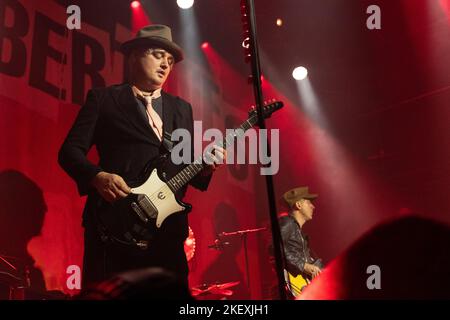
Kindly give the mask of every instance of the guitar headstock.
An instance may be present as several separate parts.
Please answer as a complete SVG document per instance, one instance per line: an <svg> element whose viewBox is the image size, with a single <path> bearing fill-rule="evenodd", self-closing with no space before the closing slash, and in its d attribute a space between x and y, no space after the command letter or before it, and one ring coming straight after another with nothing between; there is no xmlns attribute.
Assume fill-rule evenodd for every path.
<svg viewBox="0 0 450 320"><path fill-rule="evenodd" d="M266 101L265 100L264 105L262 109L264 118L269 118L272 114L273 113L283 107L283 102L274 100ZM255 107L252 107L249 112L249 117L251 117L257 114L257 111Z"/></svg>

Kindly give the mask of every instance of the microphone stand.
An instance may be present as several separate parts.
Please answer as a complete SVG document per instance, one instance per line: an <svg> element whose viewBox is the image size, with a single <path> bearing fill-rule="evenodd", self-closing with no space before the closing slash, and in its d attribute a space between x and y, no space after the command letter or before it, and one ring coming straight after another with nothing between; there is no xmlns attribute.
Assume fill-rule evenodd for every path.
<svg viewBox="0 0 450 320"><path fill-rule="evenodd" d="M266 128L262 110L263 106L263 96L261 82L261 72L257 38L256 20L254 0L241 0L241 7L242 19L244 26L244 37L248 37L249 41L249 46L246 52L246 62L251 62L254 93L258 118L258 124L261 130ZM282 242L277 213L273 180L271 175L266 175L266 184L272 233L277 276L278 280L278 287L280 299L285 301L287 298L284 284L283 259L284 255L283 253ZM270 146L267 138L265 142L269 158L270 156Z"/></svg>
<svg viewBox="0 0 450 320"><path fill-rule="evenodd" d="M17 268L11 263L6 259L6 255L4 258L1 254L0 256L0 261L1 261L5 264L10 268L14 270L15 271L17 271Z"/></svg>
<svg viewBox="0 0 450 320"><path fill-rule="evenodd" d="M235 231L236 232L223 232L218 235L220 238L225 237L237 235L240 235L243 240L244 245L245 259L246 270L247 278L247 283L248 291L251 297L250 276L248 259L247 240L247 234L250 233L266 230L265 226L264 228L251 229Z"/></svg>

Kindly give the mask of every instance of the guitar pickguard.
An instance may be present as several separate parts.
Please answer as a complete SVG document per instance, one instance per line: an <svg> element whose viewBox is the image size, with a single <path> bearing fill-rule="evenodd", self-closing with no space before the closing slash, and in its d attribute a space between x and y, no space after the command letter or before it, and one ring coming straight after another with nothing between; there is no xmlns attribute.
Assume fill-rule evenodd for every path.
<svg viewBox="0 0 450 320"><path fill-rule="evenodd" d="M160 228L162 224L166 218L173 214L184 210L186 208L179 204L174 194L164 181L160 179L157 173L157 169L153 169L151 174L144 184L138 187L131 189L131 193L136 194L140 194L145 195L152 204L154 208L157 208L156 227ZM151 217L151 213L148 212L147 215ZM140 208L144 210L146 208Z"/></svg>

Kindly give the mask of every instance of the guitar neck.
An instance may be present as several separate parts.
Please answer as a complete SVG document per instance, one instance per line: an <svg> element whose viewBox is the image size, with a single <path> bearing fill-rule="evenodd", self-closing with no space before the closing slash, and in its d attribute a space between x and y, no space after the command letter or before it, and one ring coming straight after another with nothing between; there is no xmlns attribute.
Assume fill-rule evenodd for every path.
<svg viewBox="0 0 450 320"><path fill-rule="evenodd" d="M184 186L200 172L204 169L207 164L203 162L203 158L200 156L191 164L187 166L176 175L167 182L168 185L174 193L176 192ZM251 116L237 128L233 130L233 131L226 135L222 142L221 142L216 145L226 149L237 138L243 137L246 131L251 128L256 124L257 120L256 114Z"/></svg>

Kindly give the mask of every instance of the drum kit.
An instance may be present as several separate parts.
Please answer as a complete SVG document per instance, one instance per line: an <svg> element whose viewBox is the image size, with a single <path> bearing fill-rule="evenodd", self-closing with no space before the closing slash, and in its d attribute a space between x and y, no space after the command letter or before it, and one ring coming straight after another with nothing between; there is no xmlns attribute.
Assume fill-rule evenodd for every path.
<svg viewBox="0 0 450 320"><path fill-rule="evenodd" d="M9 256L4 255L0 255L0 284L9 289L8 300L25 300L25 290L30 287L29 268L27 267L23 268L23 272L20 273L17 266L16 266L10 261L19 259Z"/></svg>
<svg viewBox="0 0 450 320"><path fill-rule="evenodd" d="M207 284L204 284L191 288L191 295L198 298L209 295L213 295L221 297L224 299L233 295L233 291L229 289L236 286L241 282L239 281L235 281L231 282ZM236 236L241 236L243 240L244 244L245 258L245 262L247 274L247 285L250 293L249 270L248 258L247 249L247 236L248 234L261 231L266 230L266 228L259 228L255 229L240 230L232 232L223 232L218 234L218 238L213 242L215 243L207 247L218 250L223 250L225 246L230 244L226 240L227 237ZM187 243L194 243L194 251L195 249L195 239L191 228L189 228L189 236L185 244L185 249L188 260L192 259L193 255L192 251L193 250L187 251ZM188 252L192 254L192 255L188 255Z"/></svg>
<svg viewBox="0 0 450 320"><path fill-rule="evenodd" d="M7 255L0 255L0 300L6 299L9 300L64 300L68 298L63 292L57 291L47 291L36 288L33 282L31 274L32 267L20 258Z"/></svg>
<svg viewBox="0 0 450 320"><path fill-rule="evenodd" d="M28 291L30 290L31 286L28 267L22 268L20 272L14 261L18 260L17 258L4 255L0 255L0 285L6 288L9 288L8 300L25 300ZM234 292L230 289L235 287L240 284L240 281L234 281L230 282L204 284L190 288L192 296L201 299L202 297L213 296L219 296L220 298L224 298L232 296ZM266 228L262 228L256 229L245 230L227 233L224 232L219 235L219 239L216 238L215 245L209 246L211 248L222 250L224 245L228 244L228 242L224 241L224 238L235 235L243 236L245 245L245 236L249 233L263 230ZM193 258L196 244L194 234L191 228L189 228L189 235L185 242L185 251L188 261ZM248 271L247 253L246 255L246 263ZM43 298L48 299L49 297Z"/></svg>

